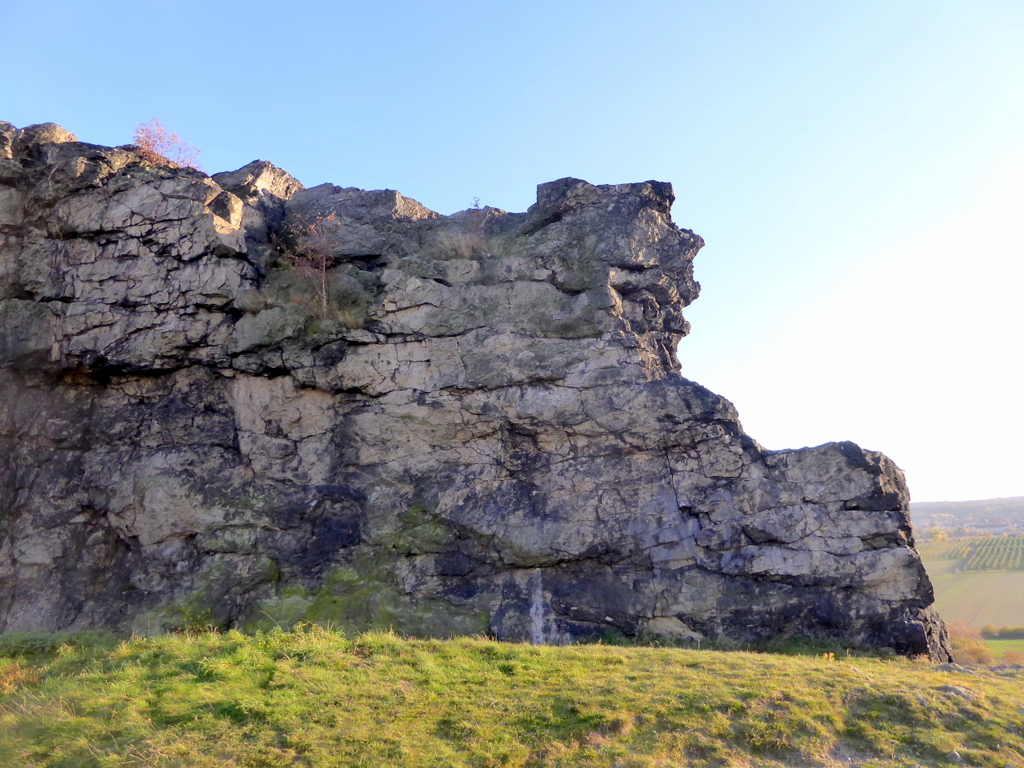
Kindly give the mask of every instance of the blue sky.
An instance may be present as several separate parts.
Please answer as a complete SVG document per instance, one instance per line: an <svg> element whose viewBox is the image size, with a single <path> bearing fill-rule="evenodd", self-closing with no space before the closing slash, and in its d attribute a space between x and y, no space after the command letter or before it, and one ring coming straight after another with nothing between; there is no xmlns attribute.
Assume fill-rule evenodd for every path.
<svg viewBox="0 0 1024 768"><path fill-rule="evenodd" d="M234 169L255 158L269 159L306 183L396 189L445 214L480 202L519 212L533 203L536 184L571 174L599 184L662 178L676 185L675 222L702 235L708 244L696 262L703 295L687 312L695 330L679 347L684 374L733 400L749 433L773 450L847 438L888 454L906 471L915 501L1024 495L1024 409L1020 396L1024 241L1016 231L1024 204L1024 5L1016 0L700 2L526 2L476 5L452 2L181 2L36 0L34 4L0 0L7 69L0 83L0 119L19 125L56 121L87 142L128 143L135 124L156 117L201 151L207 172Z"/></svg>

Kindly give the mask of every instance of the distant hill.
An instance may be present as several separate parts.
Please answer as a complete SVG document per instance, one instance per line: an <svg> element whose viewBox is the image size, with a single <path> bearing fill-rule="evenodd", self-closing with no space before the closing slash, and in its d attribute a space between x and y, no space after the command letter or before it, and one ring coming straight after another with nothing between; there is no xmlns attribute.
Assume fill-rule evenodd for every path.
<svg viewBox="0 0 1024 768"><path fill-rule="evenodd" d="M968 535L980 533L990 533L995 534L1024 532L1024 496L972 501L910 503L910 512L917 534L923 536L933 529L940 528L952 535Z"/></svg>

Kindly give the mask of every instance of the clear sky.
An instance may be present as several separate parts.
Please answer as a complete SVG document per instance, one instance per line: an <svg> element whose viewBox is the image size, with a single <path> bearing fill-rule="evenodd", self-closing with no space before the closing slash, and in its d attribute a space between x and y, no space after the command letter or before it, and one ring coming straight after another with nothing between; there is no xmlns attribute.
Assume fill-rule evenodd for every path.
<svg viewBox="0 0 1024 768"><path fill-rule="evenodd" d="M533 202L537 183L572 175L600 184L659 179L675 184L674 219L707 240L695 267L704 292L688 312L694 332L679 345L684 374L734 401L748 432L772 450L846 439L888 454L906 471L914 501L1024 496L1024 406L1021 398L1024 260L1024 7L1022 0L721 0L520 1L515 3L213 0L156 3L148 0L0 0L6 71L0 81L0 119L19 125L56 121L86 142L127 144L136 124L156 117L201 151L207 172L234 169L256 158L268 159L306 183L396 189L445 214L480 203L520 212Z"/></svg>

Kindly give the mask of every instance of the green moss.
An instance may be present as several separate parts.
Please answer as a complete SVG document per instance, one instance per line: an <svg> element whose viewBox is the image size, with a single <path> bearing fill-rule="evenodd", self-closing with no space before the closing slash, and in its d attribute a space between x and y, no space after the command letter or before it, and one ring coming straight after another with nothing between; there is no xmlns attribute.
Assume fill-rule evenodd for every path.
<svg viewBox="0 0 1024 768"><path fill-rule="evenodd" d="M195 594L181 600L175 601L138 615L132 622L131 629L133 633L143 636L152 636L177 631L204 631L222 628L215 618L213 608L200 595Z"/></svg>
<svg viewBox="0 0 1024 768"><path fill-rule="evenodd" d="M263 556L241 557L228 555L220 556L214 555L196 577L196 586L191 593L184 597L138 616L132 624L132 630L146 636L169 631L197 631L213 629L226 629L231 622L229 594L242 594L249 593L260 585L276 584L280 577L280 571L274 560Z"/></svg>
<svg viewBox="0 0 1024 768"><path fill-rule="evenodd" d="M366 540L376 548L403 555L416 554L432 554L444 551L455 536L454 532L443 519L437 516L434 511L436 505L426 500L411 501L402 513L374 519L369 521L365 531Z"/></svg>
<svg viewBox="0 0 1024 768"><path fill-rule="evenodd" d="M431 513L429 509L419 504L412 504L399 519L399 524L389 545L401 554L424 554L441 552L452 537L452 533L444 523Z"/></svg>
<svg viewBox="0 0 1024 768"><path fill-rule="evenodd" d="M205 552L239 553L248 553L253 552L257 536L257 529L252 526L230 526L221 528L208 530L199 535L198 540L199 545Z"/></svg>
<svg viewBox="0 0 1024 768"><path fill-rule="evenodd" d="M245 625L246 629L265 629L275 626L290 628L301 622L308 622L349 632L392 629L411 636L430 637L483 634L489 630L490 612L485 607L457 606L438 598L417 598L402 591L393 573L394 555L378 549L367 549L358 556L352 564L335 566L325 576L318 590L310 591L295 585L284 587L276 598L262 602Z"/></svg>

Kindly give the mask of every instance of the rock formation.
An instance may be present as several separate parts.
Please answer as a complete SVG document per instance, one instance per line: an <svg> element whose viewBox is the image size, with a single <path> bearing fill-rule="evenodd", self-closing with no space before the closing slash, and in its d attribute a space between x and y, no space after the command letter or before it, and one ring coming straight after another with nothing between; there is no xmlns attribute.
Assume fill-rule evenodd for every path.
<svg viewBox="0 0 1024 768"><path fill-rule="evenodd" d="M688 327L681 310L698 295L691 263L703 240L671 222L672 188L658 181L604 187L569 178L539 186L537 203L521 215L484 207L444 217L395 192L303 185L263 160L213 177L125 148L89 146L53 124L18 129L0 122L0 630L107 628L147 632L196 625L256 627L311 619L353 629L384 625L413 634L489 633L501 639L561 643L613 632L752 641L801 634L947 659L948 646L911 533L903 475L888 458L845 442L798 450L766 451L743 432L731 403L681 376L674 350Z"/></svg>

